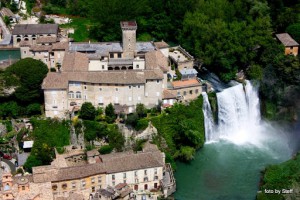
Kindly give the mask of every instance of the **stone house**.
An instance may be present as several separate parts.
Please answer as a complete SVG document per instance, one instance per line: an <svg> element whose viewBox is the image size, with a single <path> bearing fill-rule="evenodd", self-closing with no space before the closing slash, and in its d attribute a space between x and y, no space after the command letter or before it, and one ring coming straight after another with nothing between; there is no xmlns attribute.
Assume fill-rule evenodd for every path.
<svg viewBox="0 0 300 200"><path fill-rule="evenodd" d="M2 183L0 193L0 199L7 200L25 200L23 199L30 200L53 200L54 198L52 193L51 184L50 182L36 183L34 183L32 175L22 176L17 176L17 175L13 177L12 174L6 172L2 174Z"/></svg>
<svg viewBox="0 0 300 200"><path fill-rule="evenodd" d="M49 117L67 117L69 113L78 110L84 102L90 102L97 107L104 107L111 103L120 108L118 112L130 113L134 111L136 104L142 103L149 108L156 106L162 99L162 95L163 89L167 87L166 68L168 64L168 60L161 51L156 49L152 42L135 42L136 22L121 22L121 26L123 34L123 39L122 44L117 42L111 43L69 43L69 52L65 52L60 73L49 73L43 82L42 87L44 91L46 116Z"/></svg>
<svg viewBox="0 0 300 200"><path fill-rule="evenodd" d="M173 47L169 48L169 57L172 64L176 64L175 65L178 70L186 69L184 68L193 69L194 65L194 57L190 55L187 51L180 46L176 46L178 47Z"/></svg>
<svg viewBox="0 0 300 200"><path fill-rule="evenodd" d="M37 41L41 41L45 39L50 37L57 38L58 34L58 25L56 24L17 24L12 31L13 42L13 46L15 47L19 47L20 46L20 42L26 42L30 45L33 45L37 43Z"/></svg>
<svg viewBox="0 0 300 200"><path fill-rule="evenodd" d="M296 56L298 55L298 51L299 45L288 33L283 33L279 34L276 34L277 39L284 45L285 49L285 55L292 55Z"/></svg>
<svg viewBox="0 0 300 200"><path fill-rule="evenodd" d="M38 184L50 183L53 196L54 199L63 198L69 198L72 193L77 193L82 195L84 199L88 199L98 197L94 199L99 199L99 194L105 190L109 190L109 188L113 188L115 191L112 195L116 192L122 196L123 195L122 199L130 199L130 193L139 194L145 194L151 191L168 191L175 190L176 185L173 185L171 189L165 181L166 188L162 186L164 178L169 181L170 177L165 178L163 174L170 175L165 166L165 155L158 150L157 146L146 142L142 152L135 153L131 151L127 152L115 153L104 155L99 155L99 153L95 151L87 152L88 158L88 163L81 165L74 166L60 165L55 161L50 165L47 166L33 167L33 173L32 177L33 183ZM172 180L174 179L172 174Z"/></svg>

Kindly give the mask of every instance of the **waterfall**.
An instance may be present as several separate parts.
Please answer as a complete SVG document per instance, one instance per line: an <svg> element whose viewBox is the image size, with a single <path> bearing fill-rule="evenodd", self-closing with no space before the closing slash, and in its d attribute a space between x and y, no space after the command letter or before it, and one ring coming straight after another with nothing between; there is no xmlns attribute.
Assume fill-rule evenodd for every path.
<svg viewBox="0 0 300 200"><path fill-rule="evenodd" d="M258 92L258 88L252 85L251 81L246 81L246 85L238 84L232 87L225 89L221 92L217 93L218 109L218 125L214 122L211 108L209 103L207 94L203 92L203 109L205 121L205 130L206 142L216 141L220 139L225 139L238 144L251 143L255 144L260 136L258 135L261 131L260 120L260 110Z"/></svg>
<svg viewBox="0 0 300 200"><path fill-rule="evenodd" d="M202 93L203 97L203 110L204 114L205 130L205 137L207 142L209 141L213 141L215 137L214 132L215 134L215 125L209 100L208 101L208 96L206 92L204 92Z"/></svg>

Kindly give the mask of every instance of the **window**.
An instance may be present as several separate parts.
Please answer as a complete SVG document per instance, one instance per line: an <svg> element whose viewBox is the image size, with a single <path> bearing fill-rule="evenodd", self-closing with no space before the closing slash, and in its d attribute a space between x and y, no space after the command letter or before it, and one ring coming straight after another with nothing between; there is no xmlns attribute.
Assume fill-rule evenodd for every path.
<svg viewBox="0 0 300 200"><path fill-rule="evenodd" d="M140 88L140 85L138 85L138 88Z"/></svg>
<svg viewBox="0 0 300 200"><path fill-rule="evenodd" d="M74 93L75 92L71 91L69 93L69 98L74 98Z"/></svg>
<svg viewBox="0 0 300 200"><path fill-rule="evenodd" d="M66 189L67 187L67 183L63 183L62 186L63 189Z"/></svg>
<svg viewBox="0 0 300 200"><path fill-rule="evenodd" d="M95 192L95 187L92 187L92 192Z"/></svg>
<svg viewBox="0 0 300 200"><path fill-rule="evenodd" d="M177 96L180 96L181 94L179 90L177 93Z"/></svg>
<svg viewBox="0 0 300 200"><path fill-rule="evenodd" d="M139 67L139 65L136 65L137 70Z"/></svg>
<svg viewBox="0 0 300 200"><path fill-rule="evenodd" d="M91 183L94 184L95 182L95 178L91 178Z"/></svg>
<svg viewBox="0 0 300 200"><path fill-rule="evenodd" d="M85 179L84 181L83 179L81 183L83 188L84 186L85 188L86 184Z"/></svg>
<svg viewBox="0 0 300 200"><path fill-rule="evenodd" d="M193 90L190 90L189 93L192 94L193 94Z"/></svg>
<svg viewBox="0 0 300 200"><path fill-rule="evenodd" d="M118 53L118 58L121 58L122 55L120 54L122 53Z"/></svg>
<svg viewBox="0 0 300 200"><path fill-rule="evenodd" d="M154 183L154 187L155 189L158 188L158 184L156 183Z"/></svg>
<svg viewBox="0 0 300 200"><path fill-rule="evenodd" d="M129 86L129 89L132 89L132 86Z"/></svg>
<svg viewBox="0 0 300 200"><path fill-rule="evenodd" d="M134 174L136 178L138 174L138 171L135 171Z"/></svg>
<svg viewBox="0 0 300 200"><path fill-rule="evenodd" d="M123 173L123 177L125 180L126 176L126 173Z"/></svg>
<svg viewBox="0 0 300 200"><path fill-rule="evenodd" d="M99 91L102 91L102 88L99 88Z"/></svg>
<svg viewBox="0 0 300 200"><path fill-rule="evenodd" d="M98 176L98 183L101 183L102 181L101 176Z"/></svg>
<svg viewBox="0 0 300 200"><path fill-rule="evenodd" d="M148 185L146 183L144 186L144 190L147 190L148 189Z"/></svg>
<svg viewBox="0 0 300 200"><path fill-rule="evenodd" d="M147 175L147 170L144 170L144 175Z"/></svg>
<svg viewBox="0 0 300 200"><path fill-rule="evenodd" d="M22 190L25 190L25 186L22 186Z"/></svg>
<svg viewBox="0 0 300 200"><path fill-rule="evenodd" d="M184 90L183 95L186 96L186 91L185 92Z"/></svg>
<svg viewBox="0 0 300 200"><path fill-rule="evenodd" d="M160 83L160 80L157 80L157 83Z"/></svg>
<svg viewBox="0 0 300 200"><path fill-rule="evenodd" d="M87 88L86 84L84 87L85 91Z"/></svg>
<svg viewBox="0 0 300 200"><path fill-rule="evenodd" d="M118 91L118 88L115 88L115 91Z"/></svg>
<svg viewBox="0 0 300 200"><path fill-rule="evenodd" d="M112 180L115 180L115 175L112 175Z"/></svg>
<svg viewBox="0 0 300 200"><path fill-rule="evenodd" d="M148 182L148 177L144 177L144 182Z"/></svg>
<svg viewBox="0 0 300 200"><path fill-rule="evenodd" d="M195 91L196 94L199 94L197 93L199 92L197 88Z"/></svg>
<svg viewBox="0 0 300 200"><path fill-rule="evenodd" d="M24 55L25 54L28 52L24 51Z"/></svg>
<svg viewBox="0 0 300 200"><path fill-rule="evenodd" d="M105 67L106 66L102 65L102 69L105 69Z"/></svg>
<svg viewBox="0 0 300 200"><path fill-rule="evenodd" d="M77 91L76 93L76 97L77 99L81 99L81 92Z"/></svg>
<svg viewBox="0 0 300 200"><path fill-rule="evenodd" d="M157 168L154 169L154 173L156 176L157 172Z"/></svg>
<svg viewBox="0 0 300 200"><path fill-rule="evenodd" d="M112 53L110 53L110 58L114 58L114 54Z"/></svg>
<svg viewBox="0 0 300 200"><path fill-rule="evenodd" d="M84 95L84 100L88 99L87 98L87 95Z"/></svg>
<svg viewBox="0 0 300 200"><path fill-rule="evenodd" d="M72 182L72 187L73 189L76 188L76 182Z"/></svg>

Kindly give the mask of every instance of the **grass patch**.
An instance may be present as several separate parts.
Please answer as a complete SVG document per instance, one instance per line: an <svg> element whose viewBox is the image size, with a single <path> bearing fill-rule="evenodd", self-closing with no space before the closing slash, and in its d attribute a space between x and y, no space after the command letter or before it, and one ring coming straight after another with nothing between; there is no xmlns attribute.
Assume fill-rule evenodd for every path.
<svg viewBox="0 0 300 200"><path fill-rule="evenodd" d="M67 24L60 25L61 28L74 28L74 34L70 34L70 37L74 39L75 42L79 42L96 41L94 40L89 38L89 30L92 25L93 27L93 24L89 19L85 18L75 17L71 17L71 22Z"/></svg>

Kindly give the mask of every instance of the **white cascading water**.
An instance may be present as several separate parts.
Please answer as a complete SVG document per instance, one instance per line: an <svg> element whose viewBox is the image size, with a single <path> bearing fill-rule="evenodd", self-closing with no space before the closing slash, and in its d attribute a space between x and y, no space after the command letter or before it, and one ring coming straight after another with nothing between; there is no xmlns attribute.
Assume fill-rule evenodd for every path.
<svg viewBox="0 0 300 200"><path fill-rule="evenodd" d="M214 134L215 130L215 126L214 119L212 113L211 107L209 102L207 93L205 92L202 93L203 97L203 107L205 127L205 137L207 142L212 141L214 140L213 136L216 137Z"/></svg>
<svg viewBox="0 0 300 200"><path fill-rule="evenodd" d="M211 108L208 99L207 94L203 92L203 109L205 121L205 134L207 143L213 142L222 139L226 140L238 145L251 144L260 147L264 147L264 142L272 140L273 135L269 135L273 132L274 128L265 122L261 122L260 111L260 107L258 93L258 88L252 85L251 81L246 81L246 85L239 84L229 88L225 89L221 92L217 93L218 109L218 121L217 125L214 121Z"/></svg>

